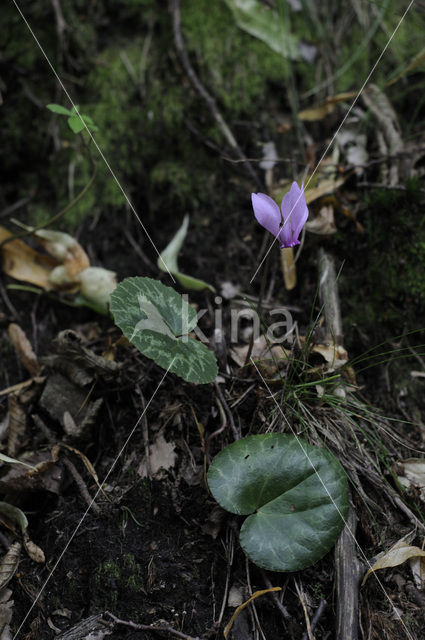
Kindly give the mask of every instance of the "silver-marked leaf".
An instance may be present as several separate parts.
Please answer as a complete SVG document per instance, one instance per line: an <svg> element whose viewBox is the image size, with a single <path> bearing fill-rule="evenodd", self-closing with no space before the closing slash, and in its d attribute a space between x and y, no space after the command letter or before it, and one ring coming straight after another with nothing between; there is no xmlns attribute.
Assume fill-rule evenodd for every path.
<svg viewBox="0 0 425 640"><path fill-rule="evenodd" d="M214 458L208 472L208 485L214 497L221 506L230 512L242 515L250 514L243 524L240 533L241 546L250 559L259 566L274 571L296 571L311 565L322 557L330 550L343 527L348 513L348 487L345 472L336 458L326 449L311 445L304 441L286 434L267 434L246 437L228 446Z"/></svg>
<svg viewBox="0 0 425 640"><path fill-rule="evenodd" d="M126 337L146 356L152 359L160 366L180 376L189 382L200 383L212 382L217 374L217 365L213 353L203 344L189 337L188 333L193 330L197 323L197 316L195 311L184 298L171 288L164 285L160 282L144 277L126 278L111 295L111 309L115 322L121 329Z"/></svg>

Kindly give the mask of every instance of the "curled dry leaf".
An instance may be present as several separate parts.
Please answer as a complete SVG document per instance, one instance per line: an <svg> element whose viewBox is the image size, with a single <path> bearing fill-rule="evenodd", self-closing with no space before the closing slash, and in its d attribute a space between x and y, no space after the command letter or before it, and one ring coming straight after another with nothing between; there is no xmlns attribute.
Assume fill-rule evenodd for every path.
<svg viewBox="0 0 425 640"><path fill-rule="evenodd" d="M174 443L166 441L162 433L160 433L153 444L149 448L149 466L150 470L153 475L160 473L161 470L166 470L171 468L174 466L176 458L175 447ZM137 472L141 477L148 477L148 471L146 463L146 460L142 460Z"/></svg>
<svg viewBox="0 0 425 640"><path fill-rule="evenodd" d="M21 463L25 463L31 465L35 468L29 470L21 464L15 465L8 470L6 474L0 477L0 492L10 494L40 491L48 491L55 494L60 494L63 477L63 471L62 467L55 463L47 452L31 452L22 457Z"/></svg>
<svg viewBox="0 0 425 640"><path fill-rule="evenodd" d="M10 623L12 618L14 601L11 598L12 594L11 590L7 588L3 588L0 592L0 629L1 631L0 640L12 640L12 635L10 631Z"/></svg>
<svg viewBox="0 0 425 640"><path fill-rule="evenodd" d="M262 366L266 372L270 375L276 372L276 371L282 363L287 361L289 356L289 351L285 349L280 345L269 345L264 335L261 335L254 341L251 353L251 358ZM244 366L249 349L249 345L245 345L241 346L235 347L231 350L232 359L241 367Z"/></svg>
<svg viewBox="0 0 425 640"><path fill-rule="evenodd" d="M14 542L10 547L8 551L3 558L0 564L0 589L3 589L13 577L17 569L19 562L20 557L21 545L19 542Z"/></svg>
<svg viewBox="0 0 425 640"><path fill-rule="evenodd" d="M411 546L405 538L402 538L384 554L379 556L377 560L373 565L366 573L362 582L362 586L363 586L371 574L380 569L391 568L402 564L408 560L421 558L422 562L425 557L425 551L416 546Z"/></svg>
<svg viewBox="0 0 425 640"><path fill-rule="evenodd" d="M328 344L317 344L312 347L311 352L319 354L324 358L327 364L326 369L327 372L331 372L343 366L347 363L348 359L348 353L342 345Z"/></svg>
<svg viewBox="0 0 425 640"><path fill-rule="evenodd" d="M29 341L21 327L15 323L11 323L8 328L8 332L10 340L22 364L31 376L39 376L41 369L36 356Z"/></svg>
<svg viewBox="0 0 425 640"><path fill-rule="evenodd" d="M409 458L409 459L398 461L395 466L394 469L397 474L399 482L406 488L415 490L419 489L420 493L420 497L422 501L425 501L425 459Z"/></svg>
<svg viewBox="0 0 425 640"><path fill-rule="evenodd" d="M44 247L46 251L64 265L67 274L71 279L77 274L89 267L90 263L89 258L79 243L73 237L66 233L52 230L44 229L35 232L35 236Z"/></svg>
<svg viewBox="0 0 425 640"><path fill-rule="evenodd" d="M46 290L50 290L53 288L49 278L52 269L58 264L56 260L39 253L18 239L14 239L1 247L0 251L3 261L3 268L6 274L18 280L24 281L38 286ZM0 242L12 236L11 232L0 226Z"/></svg>
<svg viewBox="0 0 425 640"><path fill-rule="evenodd" d="M8 402L9 419L8 442L7 451L9 456L15 457L26 431L26 412L22 405L18 393L9 395Z"/></svg>
<svg viewBox="0 0 425 640"><path fill-rule="evenodd" d="M44 553L41 548L36 545L28 536L29 535L25 534L23 540L25 549L28 555L34 562L41 563L45 563L45 557Z"/></svg>
<svg viewBox="0 0 425 640"><path fill-rule="evenodd" d="M334 208L330 205L321 207L318 214L313 220L308 221L305 226L307 230L313 233L320 235L329 235L333 234L337 231L334 219Z"/></svg>

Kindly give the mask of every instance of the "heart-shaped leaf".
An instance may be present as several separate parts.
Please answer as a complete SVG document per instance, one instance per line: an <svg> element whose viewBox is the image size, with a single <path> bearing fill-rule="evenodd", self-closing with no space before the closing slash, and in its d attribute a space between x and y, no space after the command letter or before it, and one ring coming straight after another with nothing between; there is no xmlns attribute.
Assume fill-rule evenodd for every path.
<svg viewBox="0 0 425 640"><path fill-rule="evenodd" d="M208 485L214 497L223 508L235 514L250 514L243 524L240 534L241 546L250 559L259 566L274 571L294 571L302 569L316 562L330 550L343 527L348 513L348 487L345 472L336 458L326 449L314 446L296 437L284 434L267 434L249 436L231 444L216 456L208 470Z"/></svg>
<svg viewBox="0 0 425 640"><path fill-rule="evenodd" d="M111 309L115 322L121 329L126 337L146 356L152 359L160 366L180 376L187 381L198 383L212 382L217 377L217 365L213 353L203 344L189 337L188 333L193 330L197 323L197 316L195 311L185 299L172 289L155 280L145 277L134 277L126 279L118 285L111 295Z"/></svg>

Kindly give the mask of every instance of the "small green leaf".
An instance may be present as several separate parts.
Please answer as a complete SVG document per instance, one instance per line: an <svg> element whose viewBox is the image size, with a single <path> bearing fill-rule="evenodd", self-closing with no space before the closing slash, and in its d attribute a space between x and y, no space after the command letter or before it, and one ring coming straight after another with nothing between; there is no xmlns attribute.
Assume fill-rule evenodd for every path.
<svg viewBox="0 0 425 640"><path fill-rule="evenodd" d="M45 107L51 111L51 112L62 115L71 116L72 112L68 109L60 105L52 103L53 104L49 104Z"/></svg>
<svg viewBox="0 0 425 640"><path fill-rule="evenodd" d="M76 116L72 116L68 118L68 124L72 131L77 134L78 133L79 133L86 128L85 127L84 123L80 117Z"/></svg>
<svg viewBox="0 0 425 640"><path fill-rule="evenodd" d="M241 527L240 543L247 556L258 566L274 571L296 571L311 565L321 558L331 549L343 527L348 513L348 487L346 475L338 460L326 449L311 445L304 441L286 434L267 434L246 437L230 445L215 457L208 471L208 485L215 499L224 509L237 514L250 514Z"/></svg>
<svg viewBox="0 0 425 640"><path fill-rule="evenodd" d="M115 322L121 329L126 337L146 356L152 359L160 366L180 376L187 381L197 383L210 383L217 377L217 364L213 354L205 345L187 336L197 325L197 316L195 310L177 292L157 281L144 277L133 277L126 279L118 285L111 295L111 310Z"/></svg>
<svg viewBox="0 0 425 640"><path fill-rule="evenodd" d="M179 272L174 272L173 274L184 288L193 291L201 291L207 289L214 293L215 293L216 289L211 285L202 280L183 274Z"/></svg>
<svg viewBox="0 0 425 640"><path fill-rule="evenodd" d="M17 525L21 532L24 534L28 526L28 521L24 513L17 507L5 502L0 502L0 521L4 517L13 526Z"/></svg>
<svg viewBox="0 0 425 640"><path fill-rule="evenodd" d="M189 290L199 291L207 289L215 293L215 288L202 280L180 273L178 266L178 255L186 237L189 223L189 216L185 215L181 226L165 249L161 253L157 261L157 265L160 270L164 272L169 272L174 275L183 287Z"/></svg>
<svg viewBox="0 0 425 640"><path fill-rule="evenodd" d="M16 459L8 456L2 453L0 453L0 460L2 460L5 462L15 464L21 464L29 468L34 469L36 468L32 465Z"/></svg>
<svg viewBox="0 0 425 640"><path fill-rule="evenodd" d="M163 250L158 258L157 263L159 269L165 272L170 271L171 273L175 273L179 271L177 259L180 250L186 237L189 223L189 216L185 215L181 226L165 249Z"/></svg>

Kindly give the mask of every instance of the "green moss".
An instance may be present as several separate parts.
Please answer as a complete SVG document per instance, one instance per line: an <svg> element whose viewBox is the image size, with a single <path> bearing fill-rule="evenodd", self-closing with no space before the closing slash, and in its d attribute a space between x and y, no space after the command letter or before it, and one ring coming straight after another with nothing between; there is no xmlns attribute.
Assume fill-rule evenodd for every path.
<svg viewBox="0 0 425 640"><path fill-rule="evenodd" d="M423 312L425 307L425 225L421 211L419 182L415 179L407 181L407 191L378 190L368 195L364 220L366 230L364 235L341 235L339 242L340 248L346 246L346 255L353 256L344 267L341 279L341 290L343 302L343 314L349 336L353 324L358 325L364 333L370 336L372 342L378 343L386 332L388 338L418 327L418 310Z"/></svg>
<svg viewBox="0 0 425 640"><path fill-rule="evenodd" d="M143 570L140 564L138 564L133 554L127 553L117 559L110 556L98 566L93 575L90 586L91 596L91 610L96 611L110 608L119 611L120 609L120 602L125 602L126 597L131 597L144 591Z"/></svg>

